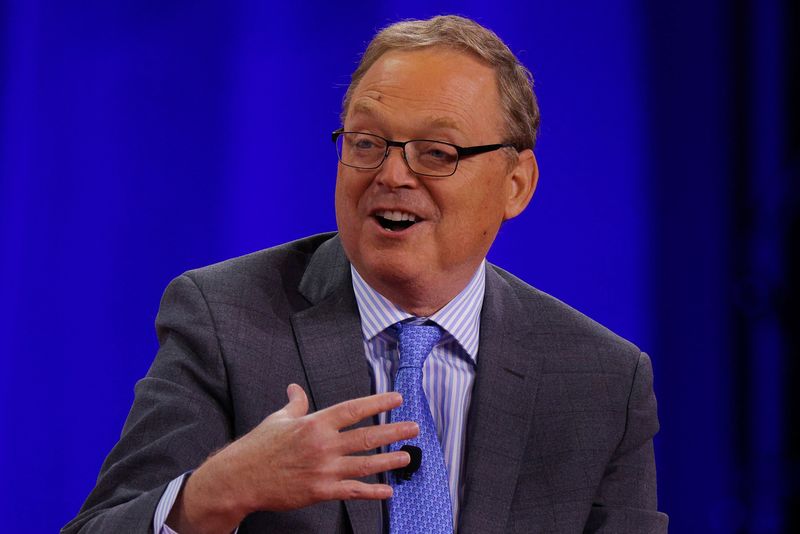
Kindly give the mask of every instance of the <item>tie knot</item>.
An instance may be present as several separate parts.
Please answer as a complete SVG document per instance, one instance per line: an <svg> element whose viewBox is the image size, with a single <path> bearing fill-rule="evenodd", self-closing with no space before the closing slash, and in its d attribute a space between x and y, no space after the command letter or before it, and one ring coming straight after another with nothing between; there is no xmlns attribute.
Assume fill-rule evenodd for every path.
<svg viewBox="0 0 800 534"><path fill-rule="evenodd" d="M442 336L442 330L438 325L432 324L418 325L398 323L397 327L400 358L400 367L422 367L425 360Z"/></svg>

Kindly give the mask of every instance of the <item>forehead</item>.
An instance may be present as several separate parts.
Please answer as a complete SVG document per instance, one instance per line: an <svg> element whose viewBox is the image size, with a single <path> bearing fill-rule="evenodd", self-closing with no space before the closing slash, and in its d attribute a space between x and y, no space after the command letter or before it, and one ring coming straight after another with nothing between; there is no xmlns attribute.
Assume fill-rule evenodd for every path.
<svg viewBox="0 0 800 534"><path fill-rule="evenodd" d="M386 52L369 68L354 90L346 118L348 128L356 121L374 119L392 122L393 127L416 127L440 130L452 130L464 135L496 138L502 122L502 116L494 69L470 54L442 47L431 47L418 50Z"/></svg>

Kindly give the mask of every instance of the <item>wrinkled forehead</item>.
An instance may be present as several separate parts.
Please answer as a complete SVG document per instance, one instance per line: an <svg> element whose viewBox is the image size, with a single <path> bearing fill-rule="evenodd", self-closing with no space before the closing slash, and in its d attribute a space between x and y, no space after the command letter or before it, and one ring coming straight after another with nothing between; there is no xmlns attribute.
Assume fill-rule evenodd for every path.
<svg viewBox="0 0 800 534"><path fill-rule="evenodd" d="M363 95L355 100L351 106L351 116L380 121L384 116L380 104L381 97L377 95ZM459 120L457 116L431 113L422 117L425 126L431 129L440 130L458 130L464 127L463 121Z"/></svg>
<svg viewBox="0 0 800 534"><path fill-rule="evenodd" d="M423 121L427 127L439 130L495 130L501 123L501 111L495 70L472 54L444 47L428 47L421 49L388 51L380 56L364 74L352 92L346 116L348 122L355 118L383 118L388 114L398 120Z"/></svg>

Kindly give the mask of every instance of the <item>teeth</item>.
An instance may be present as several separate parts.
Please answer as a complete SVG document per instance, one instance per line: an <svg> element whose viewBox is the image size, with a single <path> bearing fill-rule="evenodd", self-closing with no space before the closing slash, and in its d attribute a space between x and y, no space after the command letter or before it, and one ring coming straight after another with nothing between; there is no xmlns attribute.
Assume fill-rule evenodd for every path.
<svg viewBox="0 0 800 534"><path fill-rule="evenodd" d="M391 211L385 210L377 213L377 215L386 219L394 221L406 221L416 222L416 216L410 213L398 211Z"/></svg>

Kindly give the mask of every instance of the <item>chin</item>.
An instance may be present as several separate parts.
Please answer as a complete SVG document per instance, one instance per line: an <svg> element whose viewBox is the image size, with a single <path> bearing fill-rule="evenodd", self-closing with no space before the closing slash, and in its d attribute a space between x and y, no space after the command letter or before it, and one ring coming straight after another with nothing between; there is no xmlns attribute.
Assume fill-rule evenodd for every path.
<svg viewBox="0 0 800 534"><path fill-rule="evenodd" d="M390 254L379 257L366 258L362 263L362 267L368 272L364 274L359 267L358 271L361 275L376 279L385 284L398 285L405 285L416 280L418 281L425 270L419 268L419 263L412 258L406 258L402 259L394 258Z"/></svg>

